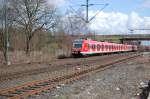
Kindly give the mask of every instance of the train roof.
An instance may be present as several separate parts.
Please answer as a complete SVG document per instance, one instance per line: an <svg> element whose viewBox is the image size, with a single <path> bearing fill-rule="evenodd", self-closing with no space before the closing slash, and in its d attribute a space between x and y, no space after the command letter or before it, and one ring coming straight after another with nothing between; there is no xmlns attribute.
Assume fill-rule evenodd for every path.
<svg viewBox="0 0 150 99"><path fill-rule="evenodd" d="M90 40L84 40L84 42L92 43L96 43L109 44L117 44L117 43L104 42L100 41ZM118 44L118 45L119 45L120 44Z"/></svg>
<svg viewBox="0 0 150 99"><path fill-rule="evenodd" d="M83 42L88 43L96 43L109 44L107 45L111 44L116 45L120 45L133 46L133 45L122 44L114 43L107 42L97 41L90 39L78 39L74 40L74 42L78 42L79 43Z"/></svg>

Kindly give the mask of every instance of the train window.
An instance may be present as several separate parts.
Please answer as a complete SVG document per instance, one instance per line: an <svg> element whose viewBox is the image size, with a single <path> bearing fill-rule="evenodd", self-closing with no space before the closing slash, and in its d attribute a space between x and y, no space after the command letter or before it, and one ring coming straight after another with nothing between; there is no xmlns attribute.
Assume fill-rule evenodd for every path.
<svg viewBox="0 0 150 99"><path fill-rule="evenodd" d="M88 43L88 49L92 48L91 47L90 43L89 45Z"/></svg>
<svg viewBox="0 0 150 99"><path fill-rule="evenodd" d="M92 46L92 49L95 49L96 47L96 45L94 43Z"/></svg>
<svg viewBox="0 0 150 99"><path fill-rule="evenodd" d="M102 45L102 50L104 50L104 45Z"/></svg>
<svg viewBox="0 0 150 99"><path fill-rule="evenodd" d="M107 45L104 45L104 49L107 49Z"/></svg>
<svg viewBox="0 0 150 99"><path fill-rule="evenodd" d="M109 50L109 45L107 45L107 49Z"/></svg>
<svg viewBox="0 0 150 99"><path fill-rule="evenodd" d="M105 45L105 48L108 49L108 47L109 46Z"/></svg>
<svg viewBox="0 0 150 99"><path fill-rule="evenodd" d="M99 51L101 47L98 43L97 48L98 52Z"/></svg>
<svg viewBox="0 0 150 99"><path fill-rule="evenodd" d="M112 46L110 44L109 46L109 50L111 50Z"/></svg>
<svg viewBox="0 0 150 99"><path fill-rule="evenodd" d="M89 44L87 44L87 48L89 49Z"/></svg>
<svg viewBox="0 0 150 99"><path fill-rule="evenodd" d="M82 43L74 43L73 46L75 48L81 48L82 47Z"/></svg>
<svg viewBox="0 0 150 99"><path fill-rule="evenodd" d="M112 51L114 49L114 45L112 45Z"/></svg>
<svg viewBox="0 0 150 99"><path fill-rule="evenodd" d="M94 49L94 43L92 46L92 49Z"/></svg>
<svg viewBox="0 0 150 99"><path fill-rule="evenodd" d="M97 47L96 43L94 46L95 50Z"/></svg>
<svg viewBox="0 0 150 99"><path fill-rule="evenodd" d="M114 49L113 48L112 44L110 47L110 50Z"/></svg>

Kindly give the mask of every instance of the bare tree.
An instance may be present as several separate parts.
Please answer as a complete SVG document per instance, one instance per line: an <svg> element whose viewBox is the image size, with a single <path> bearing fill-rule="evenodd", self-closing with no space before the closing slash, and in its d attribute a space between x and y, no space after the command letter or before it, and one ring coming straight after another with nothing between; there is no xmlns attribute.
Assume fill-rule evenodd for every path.
<svg viewBox="0 0 150 99"><path fill-rule="evenodd" d="M50 29L56 25L55 19L56 13L56 8L53 6L49 6L47 5L47 1L45 0L12 0L12 5L14 10L14 14L16 18L15 17L14 21L13 25L14 25L18 28L22 29L25 34L26 42L26 53L28 54L30 51L31 41L33 37L38 31L42 30L46 30Z"/></svg>
<svg viewBox="0 0 150 99"><path fill-rule="evenodd" d="M8 1L6 0L5 1L3 0L0 1L1 2L0 9L0 13L1 11L0 16L0 22L1 20L0 26L1 24L0 28L1 26L0 33L0 41L1 45L0 43L1 51L3 52L6 64L8 64L8 56L7 58L8 54L7 56L8 52L8 33L9 23L8 19L7 15L8 17L7 11L8 13L8 9L7 5Z"/></svg>
<svg viewBox="0 0 150 99"><path fill-rule="evenodd" d="M1 4L0 5L0 50L3 52L6 64L8 64L8 52L9 48L8 50L9 46L9 31L10 33L9 29L11 28L13 20L13 16L11 15L13 15L11 6L10 5L10 0L0 0Z"/></svg>
<svg viewBox="0 0 150 99"><path fill-rule="evenodd" d="M3 46L3 9L1 5L0 7L0 50L2 50Z"/></svg>
<svg viewBox="0 0 150 99"><path fill-rule="evenodd" d="M84 19L84 14L82 10L83 9L78 9L78 11L72 11L73 9L72 10L68 10L66 13L66 15L67 15L65 20L64 23L65 24L64 27L65 25L64 29L67 33L72 34L72 35L82 33L86 31L87 29L87 25L85 20Z"/></svg>

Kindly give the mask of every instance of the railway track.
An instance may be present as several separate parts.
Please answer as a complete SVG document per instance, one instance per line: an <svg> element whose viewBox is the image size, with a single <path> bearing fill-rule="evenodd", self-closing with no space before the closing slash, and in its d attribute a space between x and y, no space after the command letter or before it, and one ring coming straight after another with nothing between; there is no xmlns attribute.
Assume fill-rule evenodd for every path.
<svg viewBox="0 0 150 99"><path fill-rule="evenodd" d="M0 82L5 82L3 81L15 79L27 76L35 75L44 73L49 72L57 71L62 70L66 68L79 67L79 66L82 67L83 65L90 66L92 64L99 63L100 61L104 61L108 59L109 57L110 59L117 56L121 57L119 56L123 56L126 54L124 53L121 54L109 55L103 56L105 57L100 57L93 60L89 60L81 61L79 63L79 61L72 63L61 64L48 66L43 68L39 68L32 70L34 69L25 70L21 71L23 70L19 71L19 69L17 72L13 72L2 74L0 76ZM31 68L31 66L27 67L30 68ZM82 57L81 59L83 59Z"/></svg>
<svg viewBox="0 0 150 99"><path fill-rule="evenodd" d="M44 68L34 69L35 70L30 69L32 70L22 71L20 73L20 71L12 73L2 74L0 76L0 81L11 80L13 79L22 77L32 75L36 75L42 73L51 72L52 71L56 71L66 68L70 68L75 67L81 65L86 65L91 64L99 60L96 60L98 59L89 61L79 62L81 63L77 62L70 64L70 63L55 65Z"/></svg>
<svg viewBox="0 0 150 99"><path fill-rule="evenodd" d="M134 58L140 56L140 54L135 54L133 55L128 55L120 57L118 56L119 57L114 57L114 59L109 60L106 64L106 62L102 64L96 66L90 67L85 68L72 73L66 75L62 75L54 78L45 79L45 80L36 81L28 83L18 86L11 88L4 89L0 90L0 97L3 97L5 99L19 99L23 98L36 94L43 92L47 90L50 90L58 86L58 85L70 83L76 80L78 80L93 73L99 72L109 68L113 67L113 64L120 63L122 63L123 62Z"/></svg>

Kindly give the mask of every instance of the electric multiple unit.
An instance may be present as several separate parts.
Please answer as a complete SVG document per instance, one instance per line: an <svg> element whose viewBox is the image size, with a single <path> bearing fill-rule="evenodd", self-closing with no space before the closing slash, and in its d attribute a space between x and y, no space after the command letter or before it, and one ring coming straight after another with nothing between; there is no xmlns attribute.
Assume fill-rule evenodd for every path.
<svg viewBox="0 0 150 99"><path fill-rule="evenodd" d="M77 39L79 40L75 40L73 43L72 50L72 55L75 56L83 55L83 56L95 54L108 53L123 52L135 51L137 50L137 46L135 45L119 44L106 42L102 42L91 40Z"/></svg>

